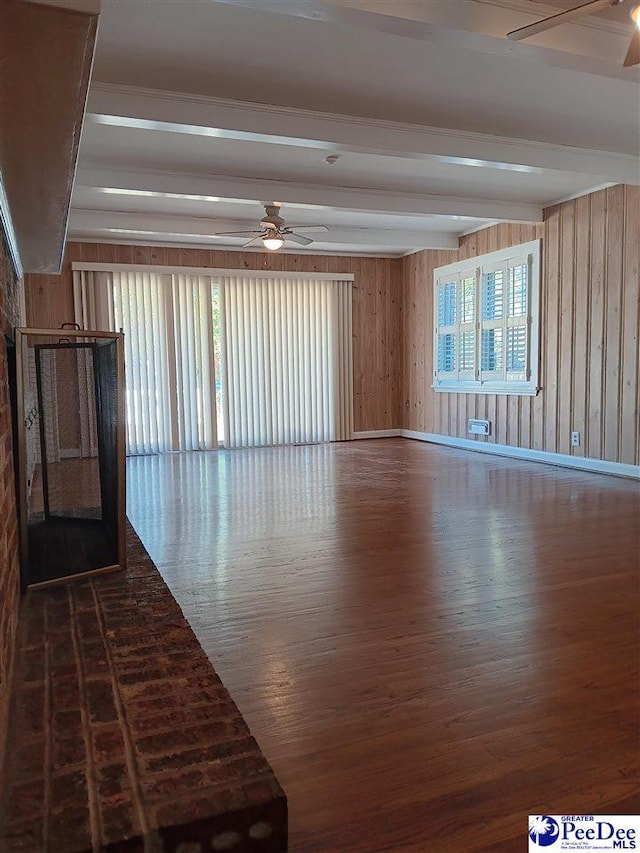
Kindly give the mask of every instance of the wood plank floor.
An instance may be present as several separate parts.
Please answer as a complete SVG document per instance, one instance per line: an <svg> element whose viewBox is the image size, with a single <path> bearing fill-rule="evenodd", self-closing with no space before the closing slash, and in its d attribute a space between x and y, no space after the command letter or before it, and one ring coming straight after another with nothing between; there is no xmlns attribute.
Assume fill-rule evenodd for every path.
<svg viewBox="0 0 640 853"><path fill-rule="evenodd" d="M399 438L318 446L168 455L129 460L128 514L289 795L291 851L456 853L525 850L528 813L640 813L638 766L639 488L633 481L464 452Z"/></svg>

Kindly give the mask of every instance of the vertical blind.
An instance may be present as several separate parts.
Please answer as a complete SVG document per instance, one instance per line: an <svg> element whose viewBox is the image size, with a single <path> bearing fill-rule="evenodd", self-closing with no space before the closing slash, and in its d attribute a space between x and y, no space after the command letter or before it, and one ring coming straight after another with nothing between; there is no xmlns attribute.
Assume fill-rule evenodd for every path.
<svg viewBox="0 0 640 853"><path fill-rule="evenodd" d="M151 271L114 271L107 274L83 270L74 270L75 319L82 327L97 330L123 330L125 334L125 362L127 451L130 455L181 450L212 449L217 447L214 389L215 373L213 354L211 301L211 276L189 276Z"/></svg>
<svg viewBox="0 0 640 853"><path fill-rule="evenodd" d="M74 319L80 328L108 331L115 330L114 310L112 294L112 273L87 270L73 273L74 303ZM78 387L81 441L81 452L83 457L92 457L98 454L95 418L93 414L93 402L87 390L92 387L93 365L87 350L84 358L78 357Z"/></svg>
<svg viewBox="0 0 640 853"><path fill-rule="evenodd" d="M175 391L176 399L171 406L178 414L176 421L178 435L174 437L174 447L188 450L217 448L215 397L215 368L213 352L212 309L212 279L208 276L176 274L172 276L172 311L166 312L174 327L168 331L169 350L175 340L175 353L172 353L171 364L175 364L175 380L171 376L171 392Z"/></svg>
<svg viewBox="0 0 640 853"><path fill-rule="evenodd" d="M325 442L350 438L352 430L352 388L351 283L343 281L253 277L243 275L223 278L224 312L224 333L226 446L237 447Z"/></svg>
<svg viewBox="0 0 640 853"><path fill-rule="evenodd" d="M216 425L216 381L221 384L225 447L310 443L349 439L352 433L352 282L301 277L228 274L217 276L188 272L135 269L84 269L74 264L74 293L76 320L84 329L124 330L128 453L133 454L216 448L218 441ZM216 365L212 298L220 290L221 357Z"/></svg>
<svg viewBox="0 0 640 853"><path fill-rule="evenodd" d="M112 296L115 328L125 331L125 373L127 432L128 453L134 454L172 450L172 410L170 406L169 375L170 370L165 305L165 293L170 286L170 277L148 273L124 273L114 272L112 283Z"/></svg>

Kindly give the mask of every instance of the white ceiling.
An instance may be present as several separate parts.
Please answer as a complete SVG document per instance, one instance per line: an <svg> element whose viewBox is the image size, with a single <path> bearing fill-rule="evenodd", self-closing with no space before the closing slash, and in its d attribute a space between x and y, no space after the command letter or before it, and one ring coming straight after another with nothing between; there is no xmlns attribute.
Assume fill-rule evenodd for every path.
<svg viewBox="0 0 640 853"><path fill-rule="evenodd" d="M549 5L528 0L116 0L103 0L96 55L69 226L70 239L239 247L244 239L211 236L220 231L252 229L263 214L261 202L280 201L287 224L327 224L330 232L318 236L308 251L402 255L425 247L456 247L458 235L495 221L540 221L544 206L609 183L640 183L640 73L621 66L634 27L620 8L564 26L524 43L507 41L506 32L566 7L564 0ZM327 155L339 155L336 165L325 164Z"/></svg>

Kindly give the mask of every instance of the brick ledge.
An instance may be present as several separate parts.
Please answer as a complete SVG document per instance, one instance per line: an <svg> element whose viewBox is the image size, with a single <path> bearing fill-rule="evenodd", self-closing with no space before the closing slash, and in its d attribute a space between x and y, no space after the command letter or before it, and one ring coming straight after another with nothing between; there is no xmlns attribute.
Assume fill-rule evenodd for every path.
<svg viewBox="0 0 640 853"><path fill-rule="evenodd" d="M197 853L214 850L278 853L287 849L287 802L283 791L235 705L135 532L128 526L128 570L29 593L22 600L6 766L6 798L1 838L5 853L81 853L101 850L154 853Z"/></svg>

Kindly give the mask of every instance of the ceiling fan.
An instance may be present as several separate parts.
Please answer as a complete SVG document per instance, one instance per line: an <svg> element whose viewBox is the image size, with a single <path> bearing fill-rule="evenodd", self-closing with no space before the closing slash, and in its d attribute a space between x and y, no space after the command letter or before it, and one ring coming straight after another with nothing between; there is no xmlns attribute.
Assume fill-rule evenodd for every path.
<svg viewBox="0 0 640 853"><path fill-rule="evenodd" d="M308 230L328 232L329 228L325 225L313 225L287 226L285 220L279 215L280 207L279 203L265 203L265 215L260 221L261 228L245 231L222 232L213 236L247 236L252 238L241 248L245 248L261 240L266 249L273 251L280 249L287 240L304 246L311 244L314 240L296 232L303 230Z"/></svg>
<svg viewBox="0 0 640 853"><path fill-rule="evenodd" d="M628 0L590 0L592 1L556 14L529 25L520 28L508 33L507 37L513 40L521 40L545 31L559 25L593 13L605 8L620 5ZM629 48L623 63L624 67L630 67L640 63L640 2L630 3L630 17L638 29L632 37Z"/></svg>

